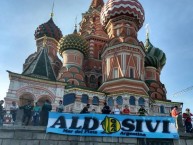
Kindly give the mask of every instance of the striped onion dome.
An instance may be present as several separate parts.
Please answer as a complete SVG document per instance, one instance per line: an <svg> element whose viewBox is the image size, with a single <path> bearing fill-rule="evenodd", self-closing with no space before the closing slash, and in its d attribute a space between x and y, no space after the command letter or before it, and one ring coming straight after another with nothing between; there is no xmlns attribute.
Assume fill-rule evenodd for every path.
<svg viewBox="0 0 193 145"><path fill-rule="evenodd" d="M161 70L166 63L166 56L164 52L158 48L154 47L151 43L149 39L150 38L148 38L145 43L146 54L145 61L145 66L152 66L158 69L159 68L161 68Z"/></svg>
<svg viewBox="0 0 193 145"><path fill-rule="evenodd" d="M61 56L62 54L65 50L67 50L71 49L78 50L84 54L84 56L88 56L89 49L87 41L75 31L73 34L70 34L65 36L60 39L58 46L59 52Z"/></svg>
<svg viewBox="0 0 193 145"><path fill-rule="evenodd" d="M145 18L145 14L144 10L142 6L139 2L138 0L108 0L108 1L103 7L101 11L101 17L100 15L101 23L104 27L111 19L119 16L124 15L131 17L131 18L137 25L137 26L139 30L142 26L144 22Z"/></svg>
<svg viewBox="0 0 193 145"><path fill-rule="evenodd" d="M53 38L58 41L60 40L61 37L62 39L62 33L60 29L56 26L52 18L53 17L51 17L48 22L45 23L40 25L36 30L34 36L35 36L35 40L36 39L46 36L52 38Z"/></svg>

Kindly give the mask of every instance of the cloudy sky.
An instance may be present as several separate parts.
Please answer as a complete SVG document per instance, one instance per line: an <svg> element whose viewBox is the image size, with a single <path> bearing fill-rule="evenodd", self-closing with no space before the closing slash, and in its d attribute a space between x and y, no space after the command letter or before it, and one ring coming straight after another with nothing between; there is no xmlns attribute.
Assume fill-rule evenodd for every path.
<svg viewBox="0 0 193 145"><path fill-rule="evenodd" d="M189 87L193 86L193 15L193 0L139 0L144 7L146 18L144 25L148 23L150 27L150 39L153 45L161 49L166 53L167 59L166 64L161 73L161 80L165 85L167 89L167 98L175 101L184 102L184 108L190 107L193 113L193 90L174 97L173 94ZM1 49L0 58L0 99L3 99L6 95L9 85L9 79L7 70L18 73L22 73L22 66L26 58L31 54L36 51L34 36L35 29L41 24L49 20L52 7L53 0L1 0L0 9L0 51ZM81 14L87 11L92 0L55 0L54 17L54 21L62 31L64 35L71 33L74 29L75 17L78 16L78 23L81 19ZM142 26L138 36L139 40L145 42L145 28Z"/></svg>

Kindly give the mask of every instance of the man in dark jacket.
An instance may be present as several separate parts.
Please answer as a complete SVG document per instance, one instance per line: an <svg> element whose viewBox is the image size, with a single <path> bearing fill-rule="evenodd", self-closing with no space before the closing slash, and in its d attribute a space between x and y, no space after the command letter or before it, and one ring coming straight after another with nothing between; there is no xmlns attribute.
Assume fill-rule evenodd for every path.
<svg viewBox="0 0 193 145"><path fill-rule="evenodd" d="M42 105L41 118L41 125L43 126L47 126L48 122L49 113L52 109L52 106L50 102L48 101L50 100L46 100L43 106Z"/></svg>
<svg viewBox="0 0 193 145"><path fill-rule="evenodd" d="M82 110L80 113L81 114L89 113L88 108L90 108L90 104L87 104Z"/></svg>
<svg viewBox="0 0 193 145"><path fill-rule="evenodd" d="M111 111L109 106L108 106L106 102L105 101L104 106L102 110L102 114L110 114Z"/></svg>
<svg viewBox="0 0 193 145"><path fill-rule="evenodd" d="M31 118L32 114L33 106L31 105L31 101L28 101L27 105L26 105L19 107L19 109L23 109L24 112L22 121L22 125L29 125L29 122ZM26 120L27 118L27 122Z"/></svg>

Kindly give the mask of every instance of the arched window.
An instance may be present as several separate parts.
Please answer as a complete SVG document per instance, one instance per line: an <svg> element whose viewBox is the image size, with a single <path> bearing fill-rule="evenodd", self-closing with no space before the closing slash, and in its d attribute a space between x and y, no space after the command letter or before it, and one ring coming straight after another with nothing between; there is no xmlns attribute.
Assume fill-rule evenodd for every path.
<svg viewBox="0 0 193 145"><path fill-rule="evenodd" d="M138 105L145 105L145 101L144 98L140 97L138 101Z"/></svg>
<svg viewBox="0 0 193 145"><path fill-rule="evenodd" d="M68 94L64 95L63 100L63 105L65 106L71 104L75 102L75 94L73 93Z"/></svg>
<svg viewBox="0 0 193 145"><path fill-rule="evenodd" d="M114 101L112 97L111 96L108 100L108 105L112 107L113 105L114 107Z"/></svg>
<svg viewBox="0 0 193 145"><path fill-rule="evenodd" d="M90 76L90 81L91 83L95 83L96 81L95 76L93 75Z"/></svg>
<svg viewBox="0 0 193 145"><path fill-rule="evenodd" d="M129 100L129 104L131 105L135 105L135 97L133 96L131 96Z"/></svg>
<svg viewBox="0 0 193 145"><path fill-rule="evenodd" d="M98 87L100 87L102 83L102 76L98 77Z"/></svg>
<svg viewBox="0 0 193 145"><path fill-rule="evenodd" d="M123 100L122 96L118 96L116 99L116 103L119 105L122 105L123 104Z"/></svg>
<svg viewBox="0 0 193 145"><path fill-rule="evenodd" d="M165 113L165 109L164 106L160 106L160 113Z"/></svg>
<svg viewBox="0 0 193 145"><path fill-rule="evenodd" d="M87 104L88 104L88 102L89 98L87 94L82 94L81 102Z"/></svg>
<svg viewBox="0 0 193 145"><path fill-rule="evenodd" d="M99 98L96 96L94 96L92 102L93 105L99 106Z"/></svg>

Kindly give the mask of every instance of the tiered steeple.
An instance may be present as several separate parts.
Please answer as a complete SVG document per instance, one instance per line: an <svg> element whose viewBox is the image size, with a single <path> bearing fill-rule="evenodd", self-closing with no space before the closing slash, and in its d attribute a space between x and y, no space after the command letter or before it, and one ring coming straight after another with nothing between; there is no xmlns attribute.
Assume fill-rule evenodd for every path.
<svg viewBox="0 0 193 145"><path fill-rule="evenodd" d="M54 81L56 80L56 78L51 64L50 60L48 56L47 48L42 48L36 56L32 61L26 68L23 72L22 74L24 75L33 77L38 78Z"/></svg>

